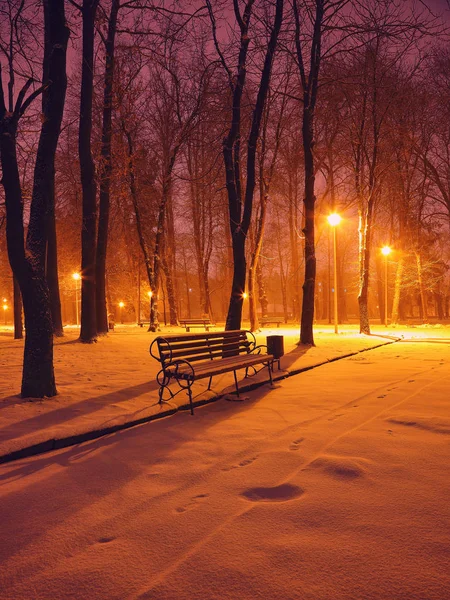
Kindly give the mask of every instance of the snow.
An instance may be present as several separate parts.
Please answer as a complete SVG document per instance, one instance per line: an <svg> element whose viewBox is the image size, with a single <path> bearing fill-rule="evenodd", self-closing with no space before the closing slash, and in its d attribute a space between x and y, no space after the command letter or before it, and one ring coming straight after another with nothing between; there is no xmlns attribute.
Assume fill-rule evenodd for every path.
<svg viewBox="0 0 450 600"><path fill-rule="evenodd" d="M94 598L209 599L390 599L444 600L450 596L450 509L449 505L450 411L448 397L450 353L450 328L416 328L394 333L407 339L335 361L277 382L274 390L265 385L245 394L249 398L240 404L221 401L196 409L194 418L185 412L79 445L0 466L0 599ZM26 438L35 426L54 432L79 427L84 409L92 426L95 414L122 409L127 402L136 403L131 413L154 397L154 389L147 390L155 371L147 354L149 334L124 327L92 347L71 343L73 337L58 343L55 352L60 393L57 399L34 404L8 397L0 409L0 430L19 428ZM327 327L317 329L315 349L295 349L296 359L287 358L291 370L380 344L381 338L363 338L350 329L336 336ZM3 337L0 344L2 366L8 365L9 379L1 382L1 398L17 392L20 344ZM294 332L288 346L294 348Z"/></svg>

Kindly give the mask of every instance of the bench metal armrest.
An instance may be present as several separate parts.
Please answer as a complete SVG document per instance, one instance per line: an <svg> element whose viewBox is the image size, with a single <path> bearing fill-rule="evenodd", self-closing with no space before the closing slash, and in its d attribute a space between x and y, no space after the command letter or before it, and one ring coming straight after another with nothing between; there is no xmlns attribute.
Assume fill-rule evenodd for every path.
<svg viewBox="0 0 450 600"><path fill-rule="evenodd" d="M156 360L162 364L163 368L165 363L170 363L172 359L172 350L168 341L164 338L159 337L154 339L150 346L149 351L150 355ZM169 352L169 356L167 360L162 361L159 351L159 342L160 340L167 344L167 348ZM158 354L155 353L154 346L156 345L158 349Z"/></svg>
<svg viewBox="0 0 450 600"><path fill-rule="evenodd" d="M252 332L248 330L244 330L248 339L249 345L248 349L248 353L249 353L253 352L256 347L256 340L255 336Z"/></svg>
<svg viewBox="0 0 450 600"><path fill-rule="evenodd" d="M259 344L261 345L256 345L251 349L249 353L262 354L261 350L264 349L266 350L265 354L268 354L268 349L267 345L263 344Z"/></svg>
<svg viewBox="0 0 450 600"><path fill-rule="evenodd" d="M178 359L165 363L163 368L165 372L166 371L171 368L175 367L175 370L170 372L170 377L173 377L178 380L179 377L178 374L179 367L183 365L189 367L190 371L190 376L191 374L193 379L195 373L194 369L192 365L189 361L182 359Z"/></svg>

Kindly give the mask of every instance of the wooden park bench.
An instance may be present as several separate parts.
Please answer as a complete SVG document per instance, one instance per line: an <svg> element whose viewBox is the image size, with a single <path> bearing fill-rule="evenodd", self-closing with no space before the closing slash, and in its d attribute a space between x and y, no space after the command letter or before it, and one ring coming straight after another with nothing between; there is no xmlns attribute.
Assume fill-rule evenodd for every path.
<svg viewBox="0 0 450 600"><path fill-rule="evenodd" d="M245 369L248 376L248 369L259 364L267 367L272 386L272 365L274 356L260 351L267 346L257 346L254 335L250 332L242 330L220 332L161 336L155 338L150 347L150 355L161 363L162 368L156 377L160 386L159 393L159 403L163 402L163 395L166 390L171 398L184 389L188 393L191 414L193 414L192 386L195 381L205 378L209 378L208 390L210 390L213 376L233 371L237 396L239 397L239 390L236 371L240 369ZM181 388L174 393L169 387L174 380Z"/></svg>
<svg viewBox="0 0 450 600"><path fill-rule="evenodd" d="M270 317L266 316L268 317L260 317L259 322L261 326L265 326L271 324L276 324L278 329L280 325L281 324L285 322L283 321L285 321L283 317Z"/></svg>
<svg viewBox="0 0 450 600"><path fill-rule="evenodd" d="M209 327L214 325L209 318L199 318L197 319L180 319L180 325L185 327L187 332L189 332L191 328L202 327L207 331L209 331Z"/></svg>

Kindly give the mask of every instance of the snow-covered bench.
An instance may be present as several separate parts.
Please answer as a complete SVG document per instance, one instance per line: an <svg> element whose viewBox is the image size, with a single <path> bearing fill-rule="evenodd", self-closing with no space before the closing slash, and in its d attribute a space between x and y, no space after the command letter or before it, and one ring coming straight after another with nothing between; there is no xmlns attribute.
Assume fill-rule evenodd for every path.
<svg viewBox="0 0 450 600"><path fill-rule="evenodd" d="M203 378L209 378L208 390L210 390L213 376L233 371L236 391L239 397L239 390L236 371L240 369L246 369L246 375L249 368L259 364L267 367L271 385L272 383L272 364L274 359L272 355L260 352L267 346L257 346L255 338L252 333L244 330L162 336L155 338L150 347L150 355L161 363L162 368L156 377L160 386L159 393L159 400L162 404L164 392L167 390L171 398L184 389L188 394L191 412L193 414L192 384L196 381ZM174 380L180 388L175 394L169 387Z"/></svg>

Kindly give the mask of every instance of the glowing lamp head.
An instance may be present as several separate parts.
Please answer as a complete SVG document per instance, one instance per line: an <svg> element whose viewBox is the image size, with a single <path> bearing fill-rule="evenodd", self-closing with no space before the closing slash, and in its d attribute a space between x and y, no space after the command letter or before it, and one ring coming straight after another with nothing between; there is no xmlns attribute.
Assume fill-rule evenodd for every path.
<svg viewBox="0 0 450 600"><path fill-rule="evenodd" d="M384 246L381 250L381 251L384 256L388 256L392 251L390 247L388 246Z"/></svg>
<svg viewBox="0 0 450 600"><path fill-rule="evenodd" d="M335 226L339 225L341 221L341 217L339 214L335 213L328 215L327 219L330 226Z"/></svg>
<svg viewBox="0 0 450 600"><path fill-rule="evenodd" d="M81 278L81 277L80 273L77 272L72 274L72 278L75 280L80 280Z"/></svg>
<svg viewBox="0 0 450 600"><path fill-rule="evenodd" d="M147 293L149 298L151 299L153 295L153 292L152 291L148 291Z"/></svg>
<svg viewBox="0 0 450 600"><path fill-rule="evenodd" d="M124 302L119 302L119 306L121 309L125 306Z"/></svg>
<svg viewBox="0 0 450 600"><path fill-rule="evenodd" d="M242 298L245 300L247 298L248 294L245 292L242 294Z"/></svg>
<svg viewBox="0 0 450 600"><path fill-rule="evenodd" d="M8 305L7 304L3 304L3 309L5 312L8 308Z"/></svg>

